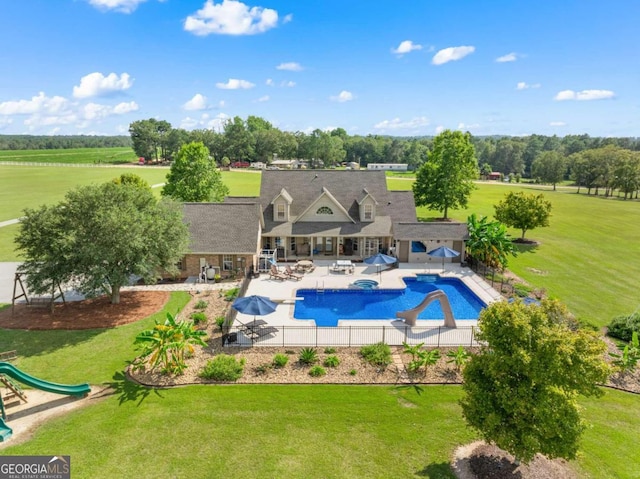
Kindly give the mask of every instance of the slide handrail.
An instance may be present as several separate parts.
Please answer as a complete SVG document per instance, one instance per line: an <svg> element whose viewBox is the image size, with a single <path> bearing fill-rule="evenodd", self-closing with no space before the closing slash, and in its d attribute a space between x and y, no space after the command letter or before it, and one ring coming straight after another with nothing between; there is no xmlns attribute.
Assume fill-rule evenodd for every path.
<svg viewBox="0 0 640 479"><path fill-rule="evenodd" d="M427 294L423 300L416 307L403 311L396 312L396 317L399 318L404 319L405 323L411 326L415 326L419 314L434 300L439 300L445 317L445 321L444 326L450 328L456 328L456 324L447 295L443 290L436 290Z"/></svg>

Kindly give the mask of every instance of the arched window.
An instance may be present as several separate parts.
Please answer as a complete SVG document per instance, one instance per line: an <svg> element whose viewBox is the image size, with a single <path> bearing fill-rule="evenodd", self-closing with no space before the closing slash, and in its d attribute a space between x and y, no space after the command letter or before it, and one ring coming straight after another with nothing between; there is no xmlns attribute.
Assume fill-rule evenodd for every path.
<svg viewBox="0 0 640 479"><path fill-rule="evenodd" d="M332 215L334 214L330 207L325 206L321 206L316 212L316 215Z"/></svg>

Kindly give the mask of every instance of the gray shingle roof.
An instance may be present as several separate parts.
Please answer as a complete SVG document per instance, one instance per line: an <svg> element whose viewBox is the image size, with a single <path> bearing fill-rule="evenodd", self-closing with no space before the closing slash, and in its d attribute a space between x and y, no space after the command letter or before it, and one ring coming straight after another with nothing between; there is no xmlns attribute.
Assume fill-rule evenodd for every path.
<svg viewBox="0 0 640 479"><path fill-rule="evenodd" d="M466 223L448 222L412 222L406 223L394 223L393 227L394 233L394 237L398 240L420 240L424 239L445 240L453 240L468 239L468 228Z"/></svg>
<svg viewBox="0 0 640 479"><path fill-rule="evenodd" d="M184 203L184 222L188 225L191 236L190 253L241 254L253 254L257 251L260 232L260 216L257 203Z"/></svg>
<svg viewBox="0 0 640 479"><path fill-rule="evenodd" d="M378 236L390 235L391 222L407 220L407 213L399 209L408 209L415 216L415 207L412 196L403 195L401 199L387 190L386 177L384 171L355 171L311 170L275 171L266 170L262 174L261 190L259 203L264 207L265 233L281 235L314 234L348 228L354 228L350 234L369 234ZM273 221L273 207L270 203L280 192L284 186L293 199L290 209L290 220L293 221L321 196L324 188L341 204L351 217L356 221L356 225L335 224L297 223L294 227L288 226L289 232L285 231L287 227L282 223ZM376 221L372 223L359 223L360 214L358 202L369 192L377 200L376 213ZM394 204L397 198L400 205Z"/></svg>

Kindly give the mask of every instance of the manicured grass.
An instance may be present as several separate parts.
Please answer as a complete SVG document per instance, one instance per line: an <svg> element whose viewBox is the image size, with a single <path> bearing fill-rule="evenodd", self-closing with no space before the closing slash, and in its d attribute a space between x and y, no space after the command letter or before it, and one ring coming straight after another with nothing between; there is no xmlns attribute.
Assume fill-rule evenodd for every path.
<svg viewBox="0 0 640 479"><path fill-rule="evenodd" d="M42 150L0 150L0 161L32 162L43 163L63 163L86 164L112 164L135 163L138 159L132 149L128 147L115 147L113 148L88 148L66 149Z"/></svg>
<svg viewBox="0 0 640 479"><path fill-rule="evenodd" d="M52 449L72 456L74 478L102 477L106 467L110 477L220 477L231 478L264 477L398 478L413 477L453 478L449 463L453 450L478 438L465 424L457 402L463 391L457 386L394 387L319 385L271 386L267 385L195 386L166 390L150 390L115 379L116 394L99 403L50 421L39 429L30 442L3 450L3 454L51 454ZM594 425L585 435L579 459L571 464L586 478L634 477L637 462L636 439L640 430L640 401L638 396L608 390L605 398L580 401L587 407L586 418Z"/></svg>
<svg viewBox="0 0 640 479"><path fill-rule="evenodd" d="M1 329L0 334L0 351L15 350L19 353L15 365L31 375L50 381L67 384L86 383L99 384L112 381L114 373L123 371L127 361L134 359L137 354L133 345L136 334L154 325L154 320L164 321L167 312L174 314L183 308L190 299L189 292L174 292L162 311L140 321L113 329L33 331Z"/></svg>
<svg viewBox="0 0 640 479"><path fill-rule="evenodd" d="M640 256L640 203L636 201L628 201L576 194L574 188L563 189L553 192L550 187L544 188L523 185L483 183L473 192L467 209L450 211L450 217L463 222L473 212L493 218L495 205L510 191L520 191L537 194L542 193L553 205L549 228L537 228L526 233L526 238L538 241L538 246L520 247L522 253L509 261L509 269L536 287L545 288L550 295L561 300L579 317L597 326L605 326L616 315L632 313L640 304L637 292L637 279L640 275L640 262L635 260ZM441 213L421 208L417 209L418 218L426 220L441 217ZM407 190L411 188L412 182L403 180L389 180L391 189ZM521 231L511 230L512 237L521 237Z"/></svg>
<svg viewBox="0 0 640 479"><path fill-rule="evenodd" d="M579 476L603 479L632 478L640 477L638 465L638 444L637 439L640 435L640 396L607 389L604 398L592 398L580 400L581 405L586 408L584 414L586 421L592 425L584 434L579 458L577 462L578 468L586 474Z"/></svg>
<svg viewBox="0 0 640 479"><path fill-rule="evenodd" d="M129 168L125 167L103 168L98 167L94 168L11 166L0 166L0 221L8 220L19 217L24 209L37 207L43 204L51 204L62 200L67 191L81 185L97 184L109 181L125 173L133 173L145 179L150 185L164 183L169 170L165 168L150 167L146 168Z"/></svg>

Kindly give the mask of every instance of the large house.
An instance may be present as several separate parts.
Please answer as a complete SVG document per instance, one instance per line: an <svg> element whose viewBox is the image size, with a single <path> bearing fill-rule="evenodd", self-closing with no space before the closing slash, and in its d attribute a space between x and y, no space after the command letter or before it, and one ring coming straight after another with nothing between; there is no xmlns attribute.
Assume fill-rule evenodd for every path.
<svg viewBox="0 0 640 479"><path fill-rule="evenodd" d="M287 171L263 171L259 197L227 197L224 203L186 203L183 210L191 233L191 247L181 264L182 275L198 275L205 265L214 267L223 277L232 275L251 267L256 270L267 270L273 261L308 259L348 259L359 261L380 252L397 256L400 262L426 262L432 259L425 253L443 245L462 252L457 261L463 260L464 243L468 233L465 223L418 222L412 191L388 191L384 171L297 170Z"/></svg>

